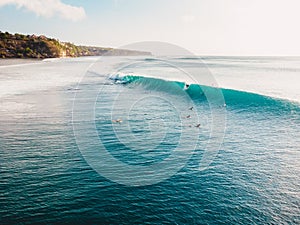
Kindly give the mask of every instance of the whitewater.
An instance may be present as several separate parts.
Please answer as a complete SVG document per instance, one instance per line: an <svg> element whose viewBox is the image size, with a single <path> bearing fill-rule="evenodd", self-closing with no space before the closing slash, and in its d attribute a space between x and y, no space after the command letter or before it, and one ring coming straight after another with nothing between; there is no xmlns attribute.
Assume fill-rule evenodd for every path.
<svg viewBox="0 0 300 225"><path fill-rule="evenodd" d="M215 84L208 83L204 81L198 84L207 85L215 85L220 88L231 89L260 94L276 98L280 98L300 103L299 78L298 74L300 70L299 62L300 58L296 57L202 57L178 57L168 58L166 57L158 58L161 61L168 62L175 65L182 60L188 63L198 62L196 65L206 66L216 82ZM7 60L0 65L1 71L17 71L14 76L10 76L6 75L1 77L0 96L1 96L49 88L57 86L62 86L79 81L91 64L96 62L100 59L96 57L88 57L76 59L48 59L36 62L20 60ZM170 68L167 68L167 73L160 71L156 71L152 68L150 74L144 67L142 71L122 71L119 76L132 75L159 78L168 80L179 81L186 83L196 82L188 76L182 76L182 71L174 70L170 74ZM65 73L66 67L62 63L69 62L80 61L79 71L75 74ZM57 66L64 76L56 73L50 74L42 72L38 69L47 70L49 66ZM37 74L30 72L31 66L37 69ZM147 60L154 60L157 58L145 58ZM18 71L21 66L22 74ZM81 66L86 63L86 67ZM27 67L30 67L27 73ZM22 81L22 85L18 84ZM129 60L125 58L122 60ZM62 68L58 67L62 65Z"/></svg>

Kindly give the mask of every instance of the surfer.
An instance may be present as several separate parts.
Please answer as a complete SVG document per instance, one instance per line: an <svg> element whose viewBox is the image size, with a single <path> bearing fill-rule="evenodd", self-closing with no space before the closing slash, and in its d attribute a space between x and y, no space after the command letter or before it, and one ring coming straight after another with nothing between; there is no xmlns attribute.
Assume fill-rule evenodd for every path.
<svg viewBox="0 0 300 225"><path fill-rule="evenodd" d="M187 116L185 117L187 118L191 118L191 116L189 115Z"/></svg>
<svg viewBox="0 0 300 225"><path fill-rule="evenodd" d="M201 124L200 123L195 126L195 127L200 128Z"/></svg>
<svg viewBox="0 0 300 225"><path fill-rule="evenodd" d="M185 84L185 88L183 89L187 90L188 89L190 85L189 84Z"/></svg>
<svg viewBox="0 0 300 225"><path fill-rule="evenodd" d="M189 110L193 110L193 106L189 108Z"/></svg>
<svg viewBox="0 0 300 225"><path fill-rule="evenodd" d="M112 122L116 123L120 123L124 122L120 119L116 119L118 120L112 120Z"/></svg>

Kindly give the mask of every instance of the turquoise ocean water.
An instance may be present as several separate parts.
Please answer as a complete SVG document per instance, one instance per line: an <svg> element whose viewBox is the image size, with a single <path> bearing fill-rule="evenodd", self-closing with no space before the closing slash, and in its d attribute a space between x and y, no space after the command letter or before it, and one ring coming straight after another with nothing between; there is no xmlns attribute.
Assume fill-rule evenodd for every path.
<svg viewBox="0 0 300 225"><path fill-rule="evenodd" d="M199 64L199 58L171 57L158 60L154 57L118 58L118 63L107 63L105 59L89 57L85 58L47 60L26 64L19 64L2 61L0 68L0 224L224 224L300 224L300 58L290 57L200 57L203 63ZM109 64L109 69L103 69Z"/></svg>

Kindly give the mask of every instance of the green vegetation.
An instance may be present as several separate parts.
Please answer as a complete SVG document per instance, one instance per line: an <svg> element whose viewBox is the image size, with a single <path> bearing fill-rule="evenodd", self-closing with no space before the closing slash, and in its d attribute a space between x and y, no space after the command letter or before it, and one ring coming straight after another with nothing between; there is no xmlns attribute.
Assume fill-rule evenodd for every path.
<svg viewBox="0 0 300 225"><path fill-rule="evenodd" d="M65 42L61 42L56 39L46 37L42 35L38 36L35 35L11 34L7 32L0 32L0 58L45 58L68 57L90 56L111 55L151 55L151 52L144 52L128 50L120 49L105 48L101 47L83 46L77 46L71 43Z"/></svg>

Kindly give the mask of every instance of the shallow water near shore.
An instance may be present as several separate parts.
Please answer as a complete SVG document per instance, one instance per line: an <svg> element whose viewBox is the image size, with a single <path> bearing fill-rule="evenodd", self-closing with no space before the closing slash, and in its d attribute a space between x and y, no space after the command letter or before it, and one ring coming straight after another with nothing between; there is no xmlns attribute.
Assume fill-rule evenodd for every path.
<svg viewBox="0 0 300 225"><path fill-rule="evenodd" d="M212 111L207 97L199 92L208 84L193 84L157 61L139 57L135 59L123 58L128 61L148 62L146 67L125 69L109 78L105 74L92 73L90 65L98 59L96 57L48 60L28 65L8 66L0 65L0 205L0 224L22 223L27 224L53 223L80 224L94 223L101 224L159 224L163 223L180 224L300 224L300 105L299 77L300 59L285 57L201 57L221 88L223 96L226 124L223 141L217 155L207 169L199 171L199 163L211 138ZM90 99L95 98L93 123L99 139L109 154L125 164L144 167L154 165L167 159L181 143L184 150L192 150L188 157L179 153L178 164L186 160L174 175L150 185L133 186L121 184L96 172L84 158L74 135L74 123L84 124L75 133L88 136L93 132L83 129L91 120L83 113L90 113L83 104L74 109L74 94L82 103L88 103ZM183 68L195 67L194 58L177 57L165 59ZM180 139L182 135L193 136L198 140L195 146L186 139ZM96 139L91 139L87 146L97 146ZM118 169L110 171L110 175L120 176ZM99 90L97 98L91 95L93 90ZM74 112L81 113L81 117L74 117ZM185 83L191 85L184 90ZM88 79L82 80L84 73ZM112 121L122 119L120 123ZM81 80L81 86L76 85ZM188 109L193 104L193 110ZM195 126L200 123L200 129Z"/></svg>

